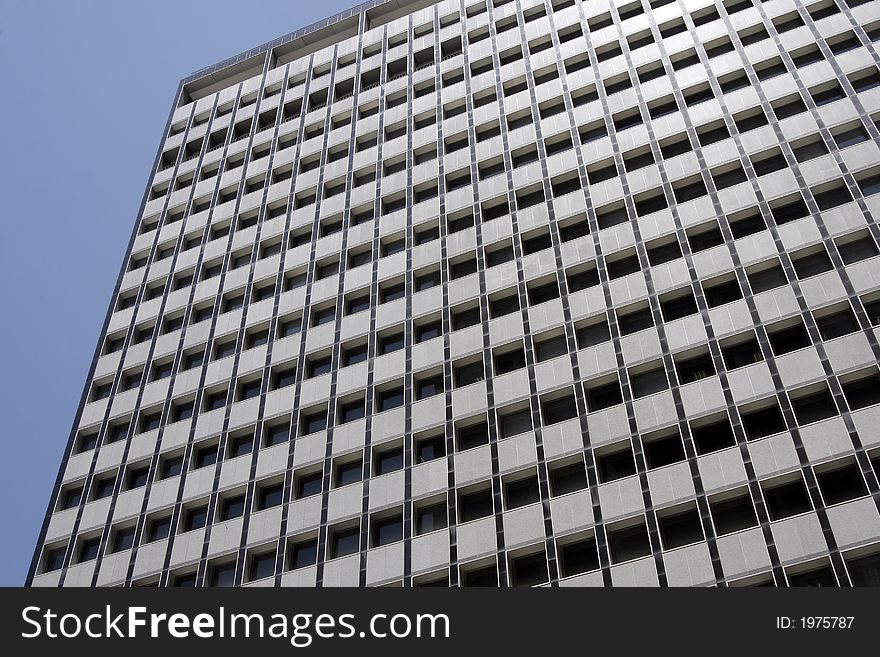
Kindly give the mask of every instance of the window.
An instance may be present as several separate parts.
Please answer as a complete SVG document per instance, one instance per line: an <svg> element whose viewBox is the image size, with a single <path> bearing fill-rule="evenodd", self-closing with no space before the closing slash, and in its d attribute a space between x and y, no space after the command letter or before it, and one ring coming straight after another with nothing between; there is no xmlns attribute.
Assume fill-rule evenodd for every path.
<svg viewBox="0 0 880 657"><path fill-rule="evenodd" d="M205 527L207 522L208 508L207 506L198 506L200 507L191 508L186 510L184 516L183 531L191 531Z"/></svg>
<svg viewBox="0 0 880 657"><path fill-rule="evenodd" d="M241 516L244 514L245 504L245 495L236 495L225 499L222 501L221 506L220 521L224 521L236 518Z"/></svg>
<svg viewBox="0 0 880 657"><path fill-rule="evenodd" d="M602 455L597 455L597 464L600 477L602 483L606 483L630 476L636 474L636 469L631 447L628 444L621 449L615 449L617 451L607 452Z"/></svg>
<svg viewBox="0 0 880 657"><path fill-rule="evenodd" d="M291 547L288 567L292 570L294 570L312 565L317 562L317 555L318 549L316 537L308 540L294 543Z"/></svg>
<svg viewBox="0 0 880 657"><path fill-rule="evenodd" d="M372 520L372 547L378 547L386 545L402 540L403 536L403 519L402 515L394 515L394 516Z"/></svg>
<svg viewBox="0 0 880 657"><path fill-rule="evenodd" d="M339 411L339 424L343 424L363 418L365 415L365 400L363 398L341 403Z"/></svg>
<svg viewBox="0 0 880 657"><path fill-rule="evenodd" d="M218 452L218 444L213 444L208 446L199 448L196 450L192 468L197 469L215 464L217 460Z"/></svg>
<svg viewBox="0 0 880 657"><path fill-rule="evenodd" d="M359 459L341 462L336 464L335 469L335 477L336 487L341 487L362 481L363 472L362 474L363 466L362 461Z"/></svg>
<svg viewBox="0 0 880 657"><path fill-rule="evenodd" d="M359 530L357 526L346 529L338 529L332 532L331 537L331 558L337 558L356 553L359 549Z"/></svg>
<svg viewBox="0 0 880 657"><path fill-rule="evenodd" d="M116 553L130 549L134 546L135 531L134 527L116 529L111 540L111 553Z"/></svg>
<svg viewBox="0 0 880 657"><path fill-rule="evenodd" d="M558 546L558 554L560 565L560 576L568 577L596 570L600 565L596 542L593 536Z"/></svg>
<svg viewBox="0 0 880 657"><path fill-rule="evenodd" d="M544 426L548 426L577 417L577 409L574 397L570 395L559 397L551 399L541 398L541 410Z"/></svg>
<svg viewBox="0 0 880 657"><path fill-rule="evenodd" d="M642 436L642 441L647 468L651 470L684 461L686 457L679 432L670 433L660 432L653 434Z"/></svg>
<svg viewBox="0 0 880 657"><path fill-rule="evenodd" d="M166 479L180 475L183 469L183 463L184 459L183 455L167 457L161 462L160 479Z"/></svg>
<svg viewBox="0 0 880 657"><path fill-rule="evenodd" d="M698 424L692 425L691 431L698 455L703 455L728 448L736 444L736 440L730 423L726 416L719 419L700 420Z"/></svg>
<svg viewBox="0 0 880 657"><path fill-rule="evenodd" d="M764 495L771 520L775 521L810 511L812 507L803 479L799 477L795 480L787 483L778 484L770 484L764 487Z"/></svg>
<svg viewBox="0 0 880 657"><path fill-rule="evenodd" d="M817 480L826 505L833 505L862 497L868 494L863 477L855 462L841 467L836 467L817 472Z"/></svg>
<svg viewBox="0 0 880 657"><path fill-rule="evenodd" d="M97 558L100 545L100 537L93 537L95 538L82 539L80 543L77 555L77 563L80 563L93 560Z"/></svg>
<svg viewBox="0 0 880 657"><path fill-rule="evenodd" d="M290 425L287 423L268 426L266 430L265 443L267 447L269 447L287 442L289 439Z"/></svg>
<svg viewBox="0 0 880 657"><path fill-rule="evenodd" d="M511 412L503 409L499 411L499 438L506 438L532 430L532 421L531 414L528 408Z"/></svg>
<svg viewBox="0 0 880 657"><path fill-rule="evenodd" d="M609 544L612 562L616 564L649 555L651 551L650 543L646 526L641 523L633 527L609 530Z"/></svg>
<svg viewBox="0 0 880 657"><path fill-rule="evenodd" d="M775 434L785 430L786 426L785 422L778 404L774 403L772 405L752 410L747 410L741 409L740 413L743 423L747 439L754 440Z"/></svg>
<svg viewBox="0 0 880 657"><path fill-rule="evenodd" d="M274 551L254 555L251 557L248 572L248 581L254 581L267 578L273 576L275 571L276 555Z"/></svg>
<svg viewBox="0 0 880 657"><path fill-rule="evenodd" d="M701 520L699 514L694 507L686 511L658 517L658 524L664 549L669 550L698 542L704 539Z"/></svg>
<svg viewBox="0 0 880 657"><path fill-rule="evenodd" d="M296 499L301 499L315 495L320 494L322 490L322 473L320 471L304 474L300 474L295 477L295 495Z"/></svg>
<svg viewBox="0 0 880 657"><path fill-rule="evenodd" d="M446 443L444 435L432 435L421 438L417 438L415 448L415 457L417 463L422 463L446 456Z"/></svg>
<svg viewBox="0 0 880 657"><path fill-rule="evenodd" d="M665 371L661 365L647 370L636 373L630 373L630 382L634 398L639 398L660 392L668 388L668 383Z"/></svg>
<svg viewBox="0 0 880 657"><path fill-rule="evenodd" d="M248 434L235 437L230 441L229 458L233 458L245 455L251 453L253 446L253 434Z"/></svg>
<svg viewBox="0 0 880 657"><path fill-rule="evenodd" d="M102 499L108 497L113 494L116 480L114 476L98 478L93 485L93 494L92 496L94 500Z"/></svg>
<svg viewBox="0 0 880 657"><path fill-rule="evenodd" d="M623 403L622 392L618 380L615 379L610 383L587 385L587 404L589 413L605 409Z"/></svg>
<svg viewBox="0 0 880 657"><path fill-rule="evenodd" d="M304 412L302 419L302 435L308 435L326 429L327 425L327 413L325 409L317 412Z"/></svg>
<svg viewBox="0 0 880 657"><path fill-rule="evenodd" d="M721 501L710 501L710 508L717 534L721 536L756 526L758 522L752 502L748 494Z"/></svg>
<svg viewBox="0 0 880 657"><path fill-rule="evenodd" d="M265 485L259 488L258 499L258 510L268 509L282 504L284 497L283 482L278 482L273 484Z"/></svg>
<svg viewBox="0 0 880 657"><path fill-rule="evenodd" d="M549 473L550 495L555 496L563 495L587 488L588 484L586 476L586 472L582 460L568 465L556 466L551 465L548 469Z"/></svg>
<svg viewBox="0 0 880 657"><path fill-rule="evenodd" d="M403 468L403 447L399 447L376 452L374 467L377 476L400 470Z"/></svg>
<svg viewBox="0 0 880 657"><path fill-rule="evenodd" d="M419 535L447 528L447 509L445 503L438 503L428 506L424 506L416 509L416 534Z"/></svg>
<svg viewBox="0 0 880 657"><path fill-rule="evenodd" d="M504 497L507 509L513 509L531 504L540 501L540 495L537 476L533 476L506 482L504 486Z"/></svg>
<svg viewBox="0 0 880 657"><path fill-rule="evenodd" d="M404 388L400 386L377 392L377 411L381 412L402 406L404 403Z"/></svg>
<svg viewBox="0 0 880 657"><path fill-rule="evenodd" d="M428 397L443 393L443 376L439 374L421 379L416 381L416 399L424 399Z"/></svg>
<svg viewBox="0 0 880 657"><path fill-rule="evenodd" d="M760 347L753 334L749 334L749 337L745 339L739 339L735 342L722 347L722 355L728 370L732 370L741 367L762 361L763 357Z"/></svg>
<svg viewBox="0 0 880 657"><path fill-rule="evenodd" d="M493 512L493 502L491 488L486 488L473 492L460 494L458 508L459 510L460 522L467 522L491 515Z"/></svg>
<svg viewBox="0 0 880 657"><path fill-rule="evenodd" d="M167 538L170 532L171 524L171 516L165 516L163 517L153 518L148 524L148 528L146 536L146 542L148 543L153 542Z"/></svg>

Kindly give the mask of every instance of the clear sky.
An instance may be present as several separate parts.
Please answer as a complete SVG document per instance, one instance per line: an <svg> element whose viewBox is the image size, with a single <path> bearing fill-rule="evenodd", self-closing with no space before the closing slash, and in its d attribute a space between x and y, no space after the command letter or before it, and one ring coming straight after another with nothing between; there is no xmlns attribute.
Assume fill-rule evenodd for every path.
<svg viewBox="0 0 880 657"><path fill-rule="evenodd" d="M255 0L248 2L221 0L151 0L143 2L112 0L0 0L0 241L0 346L0 550L0 585L22 585L88 370L178 80L194 71L357 4L357 0Z"/></svg>

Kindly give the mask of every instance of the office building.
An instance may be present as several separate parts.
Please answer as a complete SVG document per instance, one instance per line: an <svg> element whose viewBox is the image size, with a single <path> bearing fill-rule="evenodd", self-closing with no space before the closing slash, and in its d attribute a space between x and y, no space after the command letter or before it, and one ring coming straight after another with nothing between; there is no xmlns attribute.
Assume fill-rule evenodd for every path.
<svg viewBox="0 0 880 657"><path fill-rule="evenodd" d="M406 3L374 0L183 79L163 137L41 534L29 582L41 586L447 586L860 586L880 583L880 341L880 131L880 4L863 0L634 0L452 0Z"/></svg>

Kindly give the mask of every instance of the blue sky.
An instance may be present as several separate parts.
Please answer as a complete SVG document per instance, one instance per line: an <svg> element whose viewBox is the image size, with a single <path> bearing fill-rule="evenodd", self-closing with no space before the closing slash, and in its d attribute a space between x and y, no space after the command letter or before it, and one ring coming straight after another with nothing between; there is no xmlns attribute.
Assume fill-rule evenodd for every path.
<svg viewBox="0 0 880 657"><path fill-rule="evenodd" d="M19 585L23 582L111 294L178 81L189 73L355 5L357 1L256 0L248 4L223 0L152 0L148 2L0 0L0 154L0 294L4 307L0 325L0 457L0 585Z"/></svg>

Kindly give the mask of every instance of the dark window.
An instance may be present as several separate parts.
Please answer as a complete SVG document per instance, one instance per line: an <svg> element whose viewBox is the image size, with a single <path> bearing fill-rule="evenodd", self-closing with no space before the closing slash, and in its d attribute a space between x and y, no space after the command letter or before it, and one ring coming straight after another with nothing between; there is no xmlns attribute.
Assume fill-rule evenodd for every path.
<svg viewBox="0 0 880 657"><path fill-rule="evenodd" d="M588 484L584 467L583 462L578 462L563 467L551 468L549 471L549 479L551 495L557 496L566 494L587 488Z"/></svg>
<svg viewBox="0 0 880 657"><path fill-rule="evenodd" d="M375 459L375 471L376 475L381 475L400 470L403 468L403 460L404 456L402 446L398 448L377 452Z"/></svg>
<svg viewBox="0 0 880 657"><path fill-rule="evenodd" d="M438 321L421 325L416 327L416 342L419 343L438 337L442 334L442 322Z"/></svg>
<svg viewBox="0 0 880 657"><path fill-rule="evenodd" d="M458 450L463 451L481 445L487 444L489 441L488 427L486 423L480 423L473 425L462 427L457 429L457 436Z"/></svg>
<svg viewBox="0 0 880 657"><path fill-rule="evenodd" d="M189 509L185 512L184 531L190 531L205 527L207 522L208 508L207 506L203 506Z"/></svg>
<svg viewBox="0 0 880 657"><path fill-rule="evenodd" d="M731 370L762 361L764 357L756 340L752 339L722 348L722 353L727 369Z"/></svg>
<svg viewBox="0 0 880 657"><path fill-rule="evenodd" d="M743 422L746 435L749 440L754 440L781 432L786 429L786 425L778 405L774 403L772 406L749 412L740 412Z"/></svg>
<svg viewBox="0 0 880 657"><path fill-rule="evenodd" d="M402 406L404 402L404 391L403 387L397 387L379 392L377 396L377 411L381 412Z"/></svg>
<svg viewBox="0 0 880 657"><path fill-rule="evenodd" d="M680 383L684 384L696 381L711 376L715 373L714 365L711 357L708 353L703 355L676 363Z"/></svg>
<svg viewBox="0 0 880 657"><path fill-rule="evenodd" d="M348 529L334 531L332 535L331 552L331 558L336 558L345 556L356 553L359 549L359 530L356 526Z"/></svg>
<svg viewBox="0 0 880 657"><path fill-rule="evenodd" d="M252 451L253 443L253 435L246 435L244 436L239 436L233 439L230 446L230 452L229 457L233 458L247 454Z"/></svg>
<svg viewBox="0 0 880 657"><path fill-rule="evenodd" d="M829 257L824 249L816 253L800 257L796 256L792 258L792 263L799 279L801 279L816 275L831 270L833 265Z"/></svg>
<svg viewBox="0 0 880 657"><path fill-rule="evenodd" d="M454 367L455 387L462 387L485 380L482 361L478 361ZM437 388L435 394L442 391L442 379L437 384Z"/></svg>
<svg viewBox="0 0 880 657"><path fill-rule="evenodd" d="M616 379L614 382L590 388L587 390L588 410L592 412L608 408L622 403L622 393L619 383Z"/></svg>
<svg viewBox="0 0 880 657"><path fill-rule="evenodd" d="M291 553L289 567L293 570L309 566L315 564L317 560L317 540L316 538L294 544L291 548Z"/></svg>
<svg viewBox="0 0 880 657"><path fill-rule="evenodd" d="M152 542L164 539L169 535L171 526L171 519L170 515L165 517L153 519L150 523L149 530L147 533L147 542Z"/></svg>
<svg viewBox="0 0 880 657"><path fill-rule="evenodd" d="M795 481L765 489L764 494L771 520L775 521L810 511L812 507L806 488L802 479L799 478Z"/></svg>
<svg viewBox="0 0 880 657"><path fill-rule="evenodd" d="M336 465L336 486L340 487L359 482L362 480L363 472L362 474L363 466L361 460L357 460L340 463Z"/></svg>
<svg viewBox="0 0 880 657"><path fill-rule="evenodd" d="M831 340L854 332L859 329L859 325L851 309L848 308L841 312L815 319L822 340Z"/></svg>
<svg viewBox="0 0 880 657"><path fill-rule="evenodd" d="M416 459L418 463L421 463L443 457L446 453L446 444L444 436L435 436L418 441L416 448Z"/></svg>
<svg viewBox="0 0 880 657"><path fill-rule="evenodd" d="M373 546L377 547L393 543L402 540L403 536L403 519L401 515L389 517L373 521Z"/></svg>
<svg viewBox="0 0 880 657"><path fill-rule="evenodd" d="M630 375L630 382L634 398L639 398L659 392L668 389L668 383L664 369L661 367L647 371Z"/></svg>
<svg viewBox="0 0 880 657"><path fill-rule="evenodd" d="M696 427L692 427L692 435L698 454L703 455L731 447L737 443L730 422L726 418L722 420Z"/></svg>
<svg viewBox="0 0 880 657"><path fill-rule="evenodd" d="M613 563L619 563L651 554L651 549L647 529L643 523L634 527L609 532L610 551Z"/></svg>
<svg viewBox="0 0 880 657"><path fill-rule="evenodd" d="M388 335L380 338L379 343L379 353L383 355L389 353L405 348L404 333L398 333L396 334Z"/></svg>
<svg viewBox="0 0 880 657"><path fill-rule="evenodd" d="M195 456L193 463L193 467L196 469L209 466L215 464L217 460L218 450L218 444L213 444L197 450Z"/></svg>
<svg viewBox="0 0 880 657"><path fill-rule="evenodd" d="M706 297L707 305L711 308L735 301L742 298L742 293L738 284L734 279L727 282L708 286L704 286L704 293Z"/></svg>
<svg viewBox="0 0 880 657"><path fill-rule="evenodd" d="M340 406L339 419L339 423L342 424L354 421L361 418L365 417L365 399L358 399L353 401L347 402Z"/></svg>
<svg viewBox="0 0 880 657"><path fill-rule="evenodd" d="M868 494L863 477L858 467L854 464L845 467L817 474L818 483L826 505L832 505L862 497Z"/></svg>
<svg viewBox="0 0 880 657"><path fill-rule="evenodd" d="M96 538L86 539L81 541L78 552L78 557L77 561L79 563L93 560L97 558L100 545L100 537L94 537Z"/></svg>
<svg viewBox="0 0 880 657"><path fill-rule="evenodd" d="M366 361L368 356L368 348L366 344L363 344L352 347L343 349L342 358L343 366L349 366L361 362Z"/></svg>
<svg viewBox="0 0 880 657"><path fill-rule="evenodd" d="M447 511L445 503L440 503L418 509L416 513L416 534L419 535L438 530L447 528Z"/></svg>
<svg viewBox="0 0 880 657"><path fill-rule="evenodd" d="M563 334L556 337L535 341L535 356L537 361L541 362L555 358L564 355L568 354L567 340Z"/></svg>
<svg viewBox="0 0 880 657"><path fill-rule="evenodd" d="M662 313L665 321L670 322L697 313L698 309L695 298L692 293L670 299L661 300L660 304Z"/></svg>
<svg viewBox="0 0 880 657"><path fill-rule="evenodd" d="M652 469L663 467L678 462L684 461L686 457L681 439L679 433L647 441L643 441L644 452L647 468Z"/></svg>
<svg viewBox="0 0 880 657"><path fill-rule="evenodd" d="M787 284L788 281L782 268L777 263L777 265L758 271L748 274L748 279L753 293L758 294Z"/></svg>
<svg viewBox="0 0 880 657"><path fill-rule="evenodd" d="M115 483L115 477L110 477L97 480L94 484L94 491L93 498L94 500L105 498L113 494Z"/></svg>
<svg viewBox="0 0 880 657"><path fill-rule="evenodd" d="M540 495L537 477L530 477L524 479L508 482L505 487L505 497L508 509L513 509L540 501Z"/></svg>
<svg viewBox="0 0 880 657"><path fill-rule="evenodd" d="M756 526L758 522L750 497L746 495L741 497L719 502L709 503L718 535L724 535Z"/></svg>
<svg viewBox="0 0 880 657"><path fill-rule="evenodd" d="M658 523L663 544L665 549L669 550L701 541L704 537L700 517L696 508L683 513L659 518Z"/></svg>
<svg viewBox="0 0 880 657"><path fill-rule="evenodd" d="M227 499L223 501L221 509L221 519L223 521L239 517L243 515L245 506L245 495L239 495Z"/></svg>
<svg viewBox="0 0 880 657"><path fill-rule="evenodd" d="M183 455L179 456L168 458L163 461L161 471L161 479L165 479L180 475L183 469Z"/></svg>
<svg viewBox="0 0 880 657"><path fill-rule="evenodd" d="M462 522L467 522L491 515L493 512L493 502L491 489L487 489L482 490L467 494L461 494L459 501L459 514Z"/></svg>
<svg viewBox="0 0 880 657"><path fill-rule="evenodd" d="M579 327L576 332L578 348L583 349L609 341L611 339L609 326L607 321L601 321L590 325Z"/></svg>
<svg viewBox="0 0 880 657"><path fill-rule="evenodd" d="M301 499L321 493L322 487L322 474L321 471L298 476L296 480L296 499Z"/></svg>
<svg viewBox="0 0 880 657"><path fill-rule="evenodd" d="M597 570L600 565L596 543L594 538L587 539L559 546L560 573L563 578L592 571Z"/></svg>
<svg viewBox="0 0 880 657"><path fill-rule="evenodd" d="M602 483L606 483L636 474L635 463L631 449L627 448L597 457L597 463Z"/></svg>
<svg viewBox="0 0 880 657"><path fill-rule="evenodd" d="M111 546L111 553L117 553L132 548L134 544L135 532L135 527L127 527L129 528L118 529L114 534Z"/></svg>
<svg viewBox="0 0 880 657"><path fill-rule="evenodd" d="M266 446L269 447L289 441L290 427L287 423L270 426L266 429Z"/></svg>
<svg viewBox="0 0 880 657"><path fill-rule="evenodd" d="M644 309L642 310L618 316L619 327L622 335L628 335L654 326L653 318L650 310Z"/></svg>
<svg viewBox="0 0 880 657"><path fill-rule="evenodd" d="M803 324L799 323L797 325L784 329L774 331L772 330L768 331L768 336L774 355L779 356L807 347L810 343L809 337Z"/></svg>
<svg viewBox="0 0 880 657"><path fill-rule="evenodd" d="M306 435L326 429L327 423L327 415L326 411L320 411L318 412L305 414L302 421L302 434Z"/></svg>
<svg viewBox="0 0 880 657"><path fill-rule="evenodd" d="M868 377L848 382L843 385L843 392L851 410L856 410L880 403L880 378L876 373Z"/></svg>
<svg viewBox="0 0 880 657"><path fill-rule="evenodd" d="M272 485L262 487L259 492L258 505L259 510L270 508L282 504L284 496L283 492L283 483L280 482Z"/></svg>

